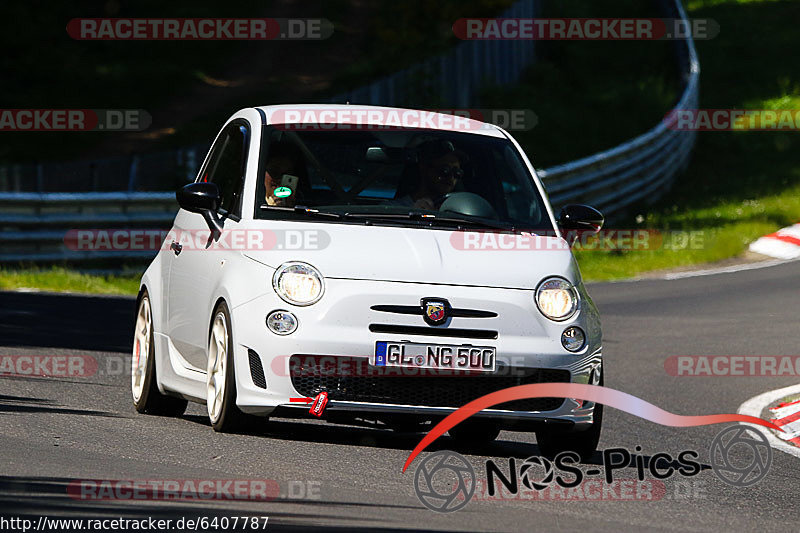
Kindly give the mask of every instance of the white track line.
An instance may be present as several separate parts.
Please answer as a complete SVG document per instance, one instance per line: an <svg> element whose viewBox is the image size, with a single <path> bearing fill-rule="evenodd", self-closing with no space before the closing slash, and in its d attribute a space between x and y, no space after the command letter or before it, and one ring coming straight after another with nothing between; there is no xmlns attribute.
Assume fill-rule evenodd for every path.
<svg viewBox="0 0 800 533"><path fill-rule="evenodd" d="M785 388L769 391L754 397L744 402L738 409L738 413L752 416L760 418L763 410L770 404L778 400L787 396L800 393L800 385L794 385ZM794 446L786 443L779 439L771 430L767 430L767 438L773 448L783 451L800 459L800 448ZM758 426L752 426L758 428Z"/></svg>
<svg viewBox="0 0 800 533"><path fill-rule="evenodd" d="M750 263L707 269L671 273L659 276L626 278L614 280L608 280L588 281L587 283L594 285L605 284L630 283L653 281L674 280L695 277L738 272L740 271L753 270L786 264L793 260L772 259Z"/></svg>
<svg viewBox="0 0 800 533"><path fill-rule="evenodd" d="M739 272L740 271L752 270L780 265L789 262L781 258L776 260L770 260L718 268L698 270L686 272L678 272L665 275L659 279L671 280L702 276Z"/></svg>
<svg viewBox="0 0 800 533"><path fill-rule="evenodd" d="M646 281L651 280L672 280L737 272L765 268L780 265L791 261L800 259L800 246L773 238L774 235L784 235L800 239L800 223L782 229L775 233L760 238L752 243L749 248L752 251L768 257L772 257L777 259L767 260L730 266L671 273L655 277L637 277L619 280L613 280L609 283Z"/></svg>

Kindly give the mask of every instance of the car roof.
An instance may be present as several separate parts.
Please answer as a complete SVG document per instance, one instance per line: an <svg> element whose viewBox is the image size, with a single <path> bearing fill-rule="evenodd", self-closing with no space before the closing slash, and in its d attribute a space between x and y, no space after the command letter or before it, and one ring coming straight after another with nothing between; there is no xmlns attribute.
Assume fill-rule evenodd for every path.
<svg viewBox="0 0 800 533"><path fill-rule="evenodd" d="M438 112L431 110L422 110L392 107L342 104L282 104L256 107L267 115L267 124L334 123L385 126L396 126L402 124L421 124L420 129L460 132L464 132L493 137L504 138L504 131L495 125L466 117L480 115L479 110L459 109L443 109Z"/></svg>

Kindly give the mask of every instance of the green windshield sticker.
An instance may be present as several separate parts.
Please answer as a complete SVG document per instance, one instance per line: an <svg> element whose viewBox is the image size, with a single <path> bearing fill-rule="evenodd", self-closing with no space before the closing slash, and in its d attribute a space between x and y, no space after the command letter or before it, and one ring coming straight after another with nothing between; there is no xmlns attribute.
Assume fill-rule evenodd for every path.
<svg viewBox="0 0 800 533"><path fill-rule="evenodd" d="M275 197L280 198L284 198L288 197L292 194L292 190L290 188L286 187L279 187L273 190L273 192Z"/></svg>

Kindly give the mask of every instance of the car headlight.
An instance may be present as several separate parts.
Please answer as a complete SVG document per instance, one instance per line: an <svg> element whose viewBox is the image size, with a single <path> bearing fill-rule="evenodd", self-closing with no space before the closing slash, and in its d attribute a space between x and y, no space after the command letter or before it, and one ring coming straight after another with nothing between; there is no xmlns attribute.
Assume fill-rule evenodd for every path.
<svg viewBox="0 0 800 533"><path fill-rule="evenodd" d="M321 298L324 288L323 277L314 267L306 263L298 262L291 262L280 265L273 276L273 287L277 294L285 301L291 304L302 306L310 305L316 302Z"/></svg>
<svg viewBox="0 0 800 533"><path fill-rule="evenodd" d="M565 279L557 277L550 277L541 282L538 287L535 294L535 298L537 306L541 313L551 320L558 321L563 321L569 319L577 312L578 308L579 298L578 293L574 285Z"/></svg>

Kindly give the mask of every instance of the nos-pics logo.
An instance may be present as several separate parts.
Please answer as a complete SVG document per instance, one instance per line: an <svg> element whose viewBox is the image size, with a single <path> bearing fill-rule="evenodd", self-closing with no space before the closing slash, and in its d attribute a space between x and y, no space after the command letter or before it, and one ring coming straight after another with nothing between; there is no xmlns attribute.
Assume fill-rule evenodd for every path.
<svg viewBox="0 0 800 533"><path fill-rule="evenodd" d="M621 448L611 448L602 451L603 461L602 470L597 468L583 470L577 467L581 460L575 452L562 452L552 461L544 457L532 456L517 466L515 459L510 457L507 474L491 459L485 463L488 494L494 495L496 481L513 494L517 494L521 485L530 490L541 491L553 484L568 488L580 485L587 476L603 476L606 483L614 483L614 470L635 467L640 481L645 479L647 473L655 479L666 479L677 474L687 477L695 476L702 471L698 452L690 450L682 451L674 458L668 453L654 453L645 464L645 457ZM760 431L749 426L737 425L722 430L712 441L709 452L710 465L719 479L732 486L747 487L756 484L767 475L772 461L772 451L766 436ZM443 450L428 455L417 467L414 478L415 490L421 503L431 510L444 513L457 511L467 505L475 494L477 482L475 470L465 457L453 451Z"/></svg>

